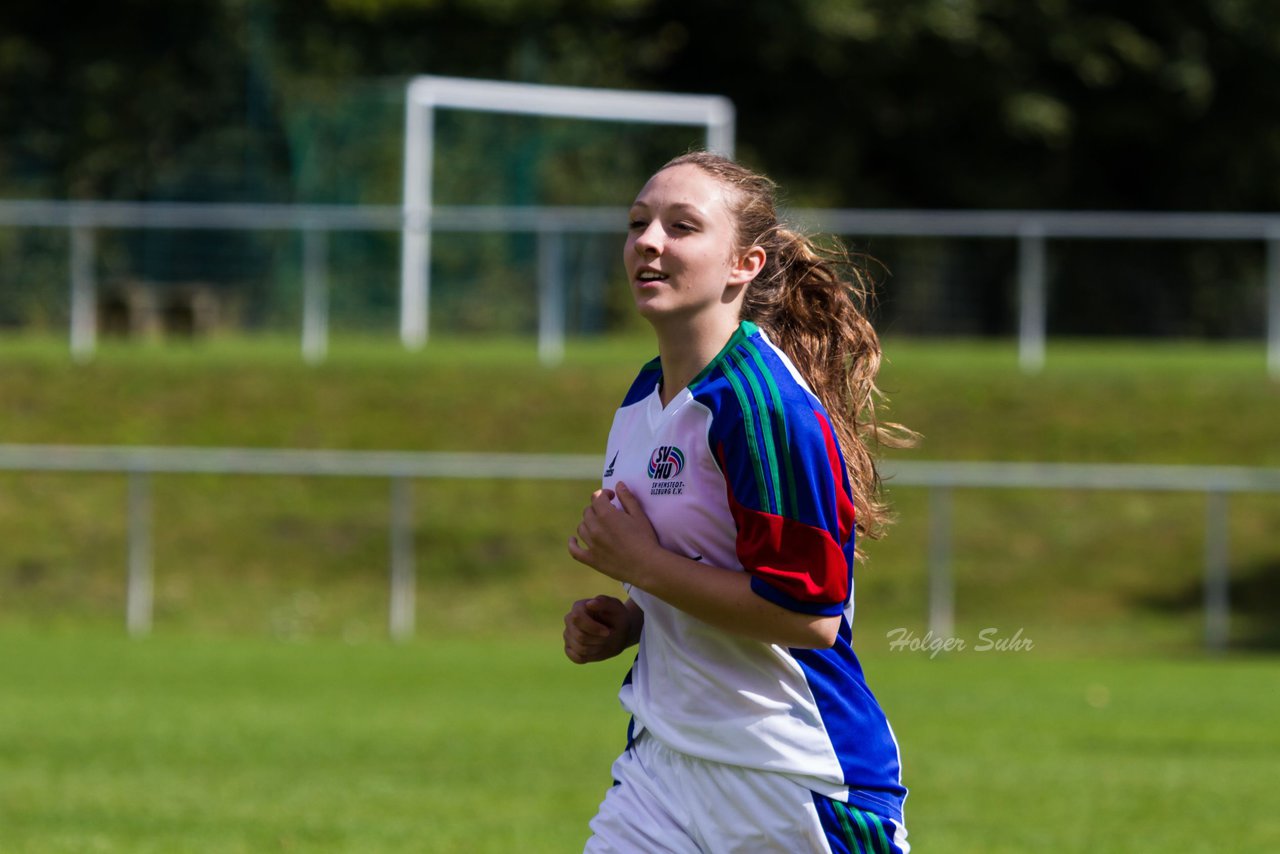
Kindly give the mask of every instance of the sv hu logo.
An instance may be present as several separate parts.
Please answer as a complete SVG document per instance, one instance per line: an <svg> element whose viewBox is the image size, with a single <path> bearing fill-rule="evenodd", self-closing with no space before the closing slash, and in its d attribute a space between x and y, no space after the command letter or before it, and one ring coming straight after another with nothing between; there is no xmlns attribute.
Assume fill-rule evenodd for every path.
<svg viewBox="0 0 1280 854"><path fill-rule="evenodd" d="M685 457L682 451L674 446L658 446L651 455L648 467L648 474L650 478L664 480L673 478L680 474L685 464Z"/></svg>

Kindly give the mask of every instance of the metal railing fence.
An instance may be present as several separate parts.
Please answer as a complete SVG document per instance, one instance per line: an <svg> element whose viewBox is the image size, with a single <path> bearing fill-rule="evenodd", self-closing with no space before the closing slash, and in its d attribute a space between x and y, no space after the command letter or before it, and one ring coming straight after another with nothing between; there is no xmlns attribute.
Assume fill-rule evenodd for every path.
<svg viewBox="0 0 1280 854"><path fill-rule="evenodd" d="M69 230L70 348L76 358L87 358L96 347L96 232L103 229L173 229L282 230L300 232L303 238L302 354L309 362L324 359L328 345L328 234L343 231L394 231L406 235L426 229L444 232L511 232L538 235L538 352L544 363L556 363L564 353L565 323L564 238L568 234L620 233L626 212L613 207L437 206L427 211L399 206L365 206L44 201L0 200L0 226L57 228ZM1280 378L1280 214L1018 211L954 211L795 209L789 215L804 227L847 237L886 236L1012 239L1018 243L1018 347L1020 365L1029 373L1041 369L1045 359L1047 300L1046 243L1051 240L1088 239L1166 240L1223 240L1265 243L1266 351L1269 374ZM426 305L408 308L402 298L401 325L423 330L404 343L419 347L425 340ZM424 311L423 319L406 324L405 311Z"/></svg>
<svg viewBox="0 0 1280 854"><path fill-rule="evenodd" d="M602 460L594 455L446 453L157 447L0 445L0 471L29 472L112 473L128 475L126 628L133 635L145 635L151 630L153 591L151 477L158 474L196 474L384 478L390 481L390 568L389 635L404 640L414 633L417 571L413 546L411 484L414 479L599 480ZM1113 490L1199 492L1206 495L1204 554L1204 640L1209 651L1221 651L1228 645L1230 612L1228 557L1229 494L1238 493L1280 494L1280 468L1106 464L954 462L917 462L885 463L881 474L893 486L928 489L928 626L936 637L950 637L954 626L955 598L951 567L951 509L954 490L966 489Z"/></svg>

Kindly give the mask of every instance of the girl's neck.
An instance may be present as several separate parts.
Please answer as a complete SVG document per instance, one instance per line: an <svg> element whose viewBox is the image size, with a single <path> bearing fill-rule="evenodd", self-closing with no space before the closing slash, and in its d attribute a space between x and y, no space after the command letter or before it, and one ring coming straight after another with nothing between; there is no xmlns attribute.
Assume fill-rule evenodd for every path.
<svg viewBox="0 0 1280 854"><path fill-rule="evenodd" d="M702 371L720 352L739 326L736 316L724 315L690 323L655 325L662 372L662 386L660 390L660 399L664 407Z"/></svg>

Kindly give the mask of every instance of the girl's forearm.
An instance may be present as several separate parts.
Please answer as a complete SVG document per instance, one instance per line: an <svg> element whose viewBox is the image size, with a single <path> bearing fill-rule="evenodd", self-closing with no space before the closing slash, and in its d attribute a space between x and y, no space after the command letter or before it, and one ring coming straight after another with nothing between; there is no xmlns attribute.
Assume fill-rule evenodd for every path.
<svg viewBox="0 0 1280 854"><path fill-rule="evenodd" d="M817 616L791 611L766 600L751 589L751 576L747 573L709 565L682 556L659 546L646 552L633 574L632 585L717 628L757 640L797 648L827 648L835 643L840 621L840 616Z"/></svg>

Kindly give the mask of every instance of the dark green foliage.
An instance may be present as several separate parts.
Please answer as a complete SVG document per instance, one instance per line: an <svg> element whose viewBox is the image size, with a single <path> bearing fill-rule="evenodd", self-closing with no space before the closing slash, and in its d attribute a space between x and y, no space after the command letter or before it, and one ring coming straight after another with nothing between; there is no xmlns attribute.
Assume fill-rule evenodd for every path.
<svg viewBox="0 0 1280 854"><path fill-rule="evenodd" d="M1263 0L1204 0L1103 4L1081 0L756 0L691 3L668 0L329 0L193 0L180 8L151 0L107 4L9 3L0 18L0 197L395 204L400 198L404 83L422 73L586 86L725 94L737 105L740 156L781 180L795 206L1275 211L1280 203L1280 45L1277 7ZM1260 334L1262 263L1256 246L1076 243L1052 252L1053 331L1067 334L1250 337ZM623 204L648 172L697 134L441 112L437 199L443 203ZM1007 242L938 244L923 265L882 242L895 280L898 331L1008 335L1013 323L1011 253ZM270 325L296 274L252 234L145 234L120 237L120 264L128 275L162 283L200 278L258 304L241 318L249 326ZM507 298L529 272L530 238L510 236L481 253L441 246L437 257L456 287L490 308ZM47 325L59 297L19 298L17 292L65 288L65 271L0 234L0 324ZM350 271L342 310L352 327L386 325L384 284L394 289L396 246L334 248L335 268ZM514 304L502 312L459 303L456 326L511 331L531 328L531 311ZM593 266L588 289L600 292L607 279ZM617 324L610 314L581 327Z"/></svg>

